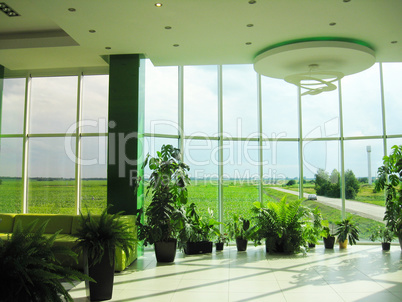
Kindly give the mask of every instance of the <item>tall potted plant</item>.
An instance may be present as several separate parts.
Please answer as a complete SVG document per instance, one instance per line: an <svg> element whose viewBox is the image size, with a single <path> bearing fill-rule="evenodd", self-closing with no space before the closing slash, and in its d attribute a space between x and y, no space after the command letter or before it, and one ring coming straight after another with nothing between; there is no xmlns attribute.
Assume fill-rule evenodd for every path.
<svg viewBox="0 0 402 302"><path fill-rule="evenodd" d="M321 235L323 239L325 249L333 249L334 247L335 239L333 227L333 224L330 224L328 220L323 220L322 222L322 226Z"/></svg>
<svg viewBox="0 0 402 302"><path fill-rule="evenodd" d="M335 235L336 236L338 236L339 246L342 250L343 249L347 248L348 241L350 245L356 244L356 243L359 239L359 230L357 226L351 219L352 218L346 218L341 221L337 223L337 229Z"/></svg>
<svg viewBox="0 0 402 302"><path fill-rule="evenodd" d="M148 166L152 172L147 187L147 194L152 194L152 201L144 212L142 208L139 212L137 223L139 230L138 236L139 240L143 240L144 245L154 244L156 257L158 262L173 262L175 257L177 245L177 239L183 226L185 218L183 207L187 202L187 186L189 183L189 178L187 173L189 166L182 162L180 156L180 150L170 145L163 145L160 152L157 152L157 157L152 157L148 154L144 162L143 167ZM142 217L143 212L146 217Z"/></svg>
<svg viewBox="0 0 402 302"><path fill-rule="evenodd" d="M130 225L124 220L120 219L122 212L111 214L106 213L109 207L104 210L100 216L92 216L89 211L87 215L81 214L80 224L77 230L77 243L76 248L86 256L89 276L97 282L89 282L90 297L91 301L109 300L112 298L114 274L115 252L116 248L123 249L128 260L129 255L133 250L137 241Z"/></svg>
<svg viewBox="0 0 402 302"><path fill-rule="evenodd" d="M250 220L247 219L240 216L234 213L233 217L233 221L228 224L229 233L229 237L233 239L235 239L236 243L237 250L240 251L246 251L247 249L248 240L251 239L252 235L255 230L255 227L250 227Z"/></svg>
<svg viewBox="0 0 402 302"><path fill-rule="evenodd" d="M372 229L371 228L371 233L369 237L370 240L374 242L378 240L380 240L382 245L382 250L387 251L391 250L390 249L391 242L394 236L393 232L387 227L383 225L382 226L378 226Z"/></svg>
<svg viewBox="0 0 402 302"><path fill-rule="evenodd" d="M392 153L388 156L383 156L383 166L378 168L378 178L375 183L375 190L378 191L385 189L386 193L385 209L384 220L392 232L398 237L401 249L402 251L402 145L394 145L392 148Z"/></svg>
<svg viewBox="0 0 402 302"><path fill-rule="evenodd" d="M0 301L13 301L17 302L34 301L73 301L70 295L61 283L64 280L71 281L92 280L80 272L68 267L61 265L56 259L56 254L72 257L77 261L77 255L72 251L66 247L60 246L55 246L54 242L59 232L49 237L44 236L44 232L47 222L37 227L37 221L23 228L20 222L18 223L11 237L6 240L0 240Z"/></svg>

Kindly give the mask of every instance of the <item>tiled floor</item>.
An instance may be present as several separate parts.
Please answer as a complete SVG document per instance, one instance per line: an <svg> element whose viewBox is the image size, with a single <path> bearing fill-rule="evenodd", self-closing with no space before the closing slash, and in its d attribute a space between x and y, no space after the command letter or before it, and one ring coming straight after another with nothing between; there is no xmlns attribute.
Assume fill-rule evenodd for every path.
<svg viewBox="0 0 402 302"><path fill-rule="evenodd" d="M152 250L148 251L124 272L115 275L114 291L112 301L160 301L185 302L264 301L322 301L326 302L337 301L349 301L398 302L402 301L402 253L399 246L392 246L390 252L383 252L380 245L367 245L349 246L347 250L325 250L321 244L305 255L267 255L263 246L249 246L247 252L238 252L234 246L225 247L224 251L201 255L187 256L178 251L174 264L157 264ZM86 301L85 284L81 283L70 291L74 301Z"/></svg>

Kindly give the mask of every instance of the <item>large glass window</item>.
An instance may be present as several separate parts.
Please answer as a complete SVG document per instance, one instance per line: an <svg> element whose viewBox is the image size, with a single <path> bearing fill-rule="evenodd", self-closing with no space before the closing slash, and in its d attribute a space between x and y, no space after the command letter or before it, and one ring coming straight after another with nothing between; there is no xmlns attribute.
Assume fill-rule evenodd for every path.
<svg viewBox="0 0 402 302"><path fill-rule="evenodd" d="M0 113L2 111L1 120L1 134L23 134L24 118L25 87L25 79L4 79L4 85L3 94Z"/></svg>
<svg viewBox="0 0 402 302"><path fill-rule="evenodd" d="M402 111L402 101L401 103L402 91L401 79L402 69L402 63L383 63L383 70L384 92L385 104L386 126L387 134L393 135L397 134L401 134L402 130L400 119L400 114Z"/></svg>

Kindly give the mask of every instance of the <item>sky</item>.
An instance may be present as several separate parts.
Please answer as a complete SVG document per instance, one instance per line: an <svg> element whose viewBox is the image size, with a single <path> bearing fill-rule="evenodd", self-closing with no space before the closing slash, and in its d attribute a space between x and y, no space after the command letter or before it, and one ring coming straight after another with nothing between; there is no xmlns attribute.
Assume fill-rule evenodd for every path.
<svg viewBox="0 0 402 302"><path fill-rule="evenodd" d="M357 138L382 135L382 116L379 65L375 64L372 68L354 75L347 76L342 79L342 97L343 117L339 112L339 90L313 95L302 96L302 136L310 140L303 143L304 177L312 178L319 167L330 172L334 169L340 170L340 142L336 140L313 140L339 137L342 133L339 124L342 116L344 136ZM78 77L33 78L30 110L29 133L47 136L29 138L28 167L28 177L74 177L75 165L74 161L76 141L74 137L64 137L65 133L72 134L76 130ZM259 176L259 150L255 139L259 136L258 111L257 76L251 65L223 65L222 70L223 154L223 169L225 178L254 178ZM184 141L184 161L191 166L190 175L197 178L217 178L219 151L219 99L217 66L184 66L183 71L183 110L184 132L187 137ZM267 179L278 179L298 177L299 152L297 139L299 134L297 87L282 80L261 77L261 95L262 137L271 140L262 142L263 177ZM178 67L153 67L151 61L146 61L145 107L145 133L177 135L178 131L179 110ZM107 128L108 76L84 76L82 108L83 133L105 133ZM358 177L368 177L368 157L371 157L372 177L382 162L383 144L382 139L346 139L344 143L345 157L345 169L352 169ZM24 122L25 79L6 79L4 85L1 127L2 134L22 135ZM387 134L402 135L399 116L402 111L401 89L402 63L383 63ZM82 178L97 177L106 177L106 139L102 135L82 138ZM0 176L22 176L22 137L1 139L0 160ZM153 156L163 143L177 145L177 139L149 138L143 140L143 155L149 153ZM388 151L393 144L402 144L402 139L389 139ZM371 153L367 153L367 146L371 146ZM212 137L201 141L199 137Z"/></svg>

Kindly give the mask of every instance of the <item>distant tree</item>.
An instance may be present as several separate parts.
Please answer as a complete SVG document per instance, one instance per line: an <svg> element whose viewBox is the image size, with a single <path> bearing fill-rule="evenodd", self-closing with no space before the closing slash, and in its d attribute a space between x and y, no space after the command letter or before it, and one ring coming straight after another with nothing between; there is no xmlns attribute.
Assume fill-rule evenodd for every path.
<svg viewBox="0 0 402 302"><path fill-rule="evenodd" d="M0 179L0 186L2 183L2 179Z"/></svg>
<svg viewBox="0 0 402 302"><path fill-rule="evenodd" d="M329 197L336 198L340 198L341 194L341 187L340 174L335 168L331 173L331 175L323 169L319 169L315 175L315 186L316 194ZM359 182L351 170L347 170L345 173L345 199L355 199L360 188Z"/></svg>
<svg viewBox="0 0 402 302"><path fill-rule="evenodd" d="M325 195L329 181L329 173L322 169L318 169L316 174L315 175L315 186L314 188L317 194L325 196Z"/></svg>
<svg viewBox="0 0 402 302"><path fill-rule="evenodd" d="M360 183L368 183L368 177L359 177L358 180Z"/></svg>
<svg viewBox="0 0 402 302"><path fill-rule="evenodd" d="M289 186L296 184L296 181L292 179L293 180L289 180L286 185Z"/></svg>
<svg viewBox="0 0 402 302"><path fill-rule="evenodd" d="M335 184L340 182L340 174L335 168L331 173L330 180L331 184Z"/></svg>
<svg viewBox="0 0 402 302"><path fill-rule="evenodd" d="M358 180L355 176L352 170L347 170L345 173L345 198L348 199L355 199L360 188L360 185Z"/></svg>

